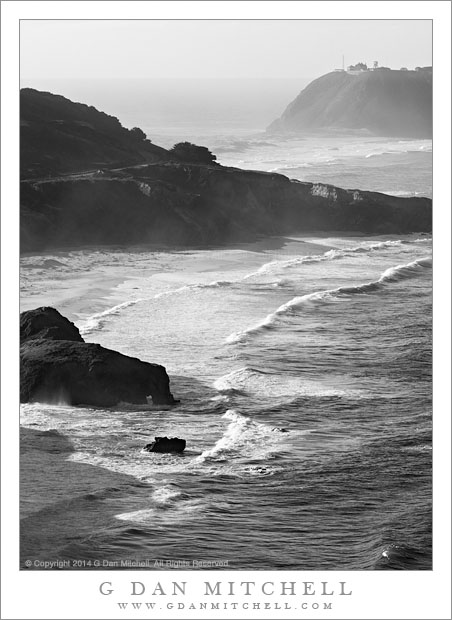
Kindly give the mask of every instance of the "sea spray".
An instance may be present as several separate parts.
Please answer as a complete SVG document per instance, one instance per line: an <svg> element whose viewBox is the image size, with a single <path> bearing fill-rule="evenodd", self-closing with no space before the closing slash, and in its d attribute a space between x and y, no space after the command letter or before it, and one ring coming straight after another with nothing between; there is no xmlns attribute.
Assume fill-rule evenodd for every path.
<svg viewBox="0 0 452 620"><path fill-rule="evenodd" d="M222 418L230 421L226 431L213 447L203 452L196 460L199 464L206 461L226 461L230 459L241 459L251 460L268 458L269 454L276 449L277 445L283 436L279 429L256 422L232 409L228 409Z"/></svg>

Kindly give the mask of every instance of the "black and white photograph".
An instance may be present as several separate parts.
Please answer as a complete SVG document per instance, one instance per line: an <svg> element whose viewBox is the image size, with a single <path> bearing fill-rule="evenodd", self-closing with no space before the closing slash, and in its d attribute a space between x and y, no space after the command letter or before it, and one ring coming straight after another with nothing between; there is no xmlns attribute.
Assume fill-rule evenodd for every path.
<svg viewBox="0 0 452 620"><path fill-rule="evenodd" d="M381 571L431 573L434 567L433 538L432 406L433 82L442 78L435 72L433 19L412 19L407 5L406 18L321 18L260 18L257 8L252 19L177 18L110 18L106 7L102 17L19 19L20 202L19 280L20 342L20 531L15 563L20 573L89 573L104 600L114 593L114 574L137 575L123 596L186 594L175 571L210 572L211 594L236 594L244 571L252 571L245 595L255 595L250 585L272 570L273 579L260 594L287 594L288 581L303 617L343 617L322 611L328 595L351 596L353 574ZM322 571L322 587L281 578L282 572ZM437 194L434 208L451 209ZM202 617L218 617L201 606Z"/></svg>

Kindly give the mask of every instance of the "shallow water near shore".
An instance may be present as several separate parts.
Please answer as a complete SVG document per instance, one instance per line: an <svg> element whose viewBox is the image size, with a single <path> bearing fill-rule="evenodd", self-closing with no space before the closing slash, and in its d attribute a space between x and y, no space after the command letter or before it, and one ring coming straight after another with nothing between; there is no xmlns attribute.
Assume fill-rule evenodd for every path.
<svg viewBox="0 0 452 620"><path fill-rule="evenodd" d="M37 403L22 405L22 564L30 557L44 560L70 560L74 569L127 568L126 563L163 561L203 561L238 570L296 569L300 570L431 569L431 237L415 234L403 236L300 236L220 249L174 251L100 248L23 257L21 268L21 310L51 304L78 325L85 339L167 367L172 391L181 404L166 410L124 404L109 410ZM181 456L146 453L142 448L156 436L184 437L188 447Z"/></svg>

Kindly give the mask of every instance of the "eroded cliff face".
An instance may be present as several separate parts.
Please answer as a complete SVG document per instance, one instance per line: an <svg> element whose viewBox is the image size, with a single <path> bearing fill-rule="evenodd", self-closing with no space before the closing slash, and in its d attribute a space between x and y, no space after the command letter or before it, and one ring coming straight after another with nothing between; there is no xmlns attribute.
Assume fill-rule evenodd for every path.
<svg viewBox="0 0 452 620"><path fill-rule="evenodd" d="M83 178L63 178L21 183L21 250L25 252L57 247L98 244L148 244L195 245L218 244L254 239L257 235L282 234L295 231L355 231L378 234L403 233L431 230L431 200L426 198L403 198L357 190L345 190L328 185L299 182L281 175L214 166L162 162Z"/></svg>

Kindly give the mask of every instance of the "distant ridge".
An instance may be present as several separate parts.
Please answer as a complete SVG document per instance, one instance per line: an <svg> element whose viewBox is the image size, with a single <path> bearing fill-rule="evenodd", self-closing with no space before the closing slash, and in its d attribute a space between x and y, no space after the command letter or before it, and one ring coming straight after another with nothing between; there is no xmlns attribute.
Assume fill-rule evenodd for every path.
<svg viewBox="0 0 452 620"><path fill-rule="evenodd" d="M432 137L432 71L429 66L415 71L381 69L355 72L337 71L326 74L310 83L288 106L280 118L274 121L268 128L270 132L293 133L323 130L330 128L341 130L366 130L376 135L393 137L428 138Z"/></svg>

